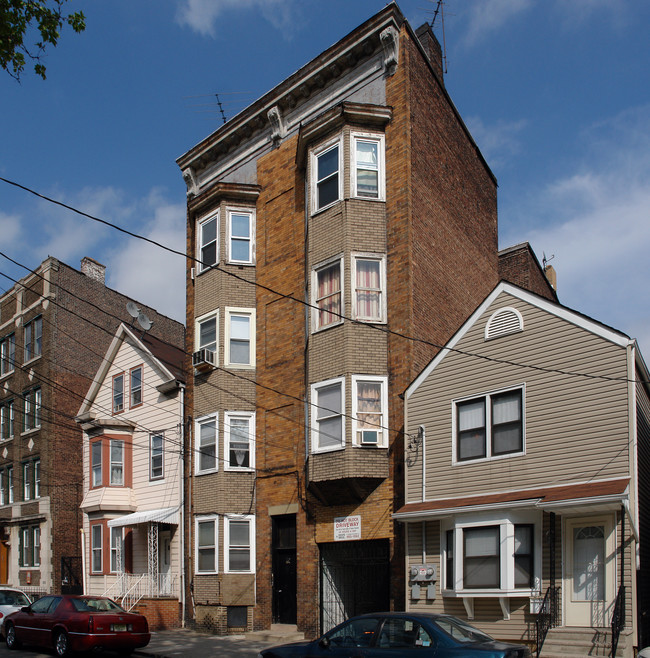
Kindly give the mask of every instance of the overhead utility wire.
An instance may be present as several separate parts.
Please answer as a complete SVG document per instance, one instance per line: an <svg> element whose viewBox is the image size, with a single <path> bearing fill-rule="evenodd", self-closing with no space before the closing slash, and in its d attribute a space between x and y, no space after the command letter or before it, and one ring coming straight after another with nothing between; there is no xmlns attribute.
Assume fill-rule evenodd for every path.
<svg viewBox="0 0 650 658"><path fill-rule="evenodd" d="M559 369L520 363L505 359L501 359L445 346L425 339L410 336L373 323L364 322L337 312L328 311L332 314L344 320L413 342L420 343L440 350L445 349L451 352L496 363L554 374L631 383L650 383L650 381L641 380L634 378L621 377L575 372ZM16 182L0 177L0 181L19 188L42 199L70 210L80 215L103 224L130 236L145 241L171 253L182 256L201 265L205 264L197 258L141 235L137 234L105 220L91 215L59 201L52 199ZM217 265L210 269L221 272L231 277L264 290L281 298L293 301L313 310L321 310L316 306L289 294L280 292L256 281L251 281L233 272L228 272Z"/></svg>

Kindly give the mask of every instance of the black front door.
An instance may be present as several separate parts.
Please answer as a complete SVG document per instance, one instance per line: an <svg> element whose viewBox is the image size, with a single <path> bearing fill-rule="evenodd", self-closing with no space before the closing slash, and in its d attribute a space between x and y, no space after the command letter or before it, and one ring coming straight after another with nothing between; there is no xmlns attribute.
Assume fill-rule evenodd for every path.
<svg viewBox="0 0 650 658"><path fill-rule="evenodd" d="M296 515L291 515L272 516L272 543L273 623L295 624L297 620L296 587Z"/></svg>

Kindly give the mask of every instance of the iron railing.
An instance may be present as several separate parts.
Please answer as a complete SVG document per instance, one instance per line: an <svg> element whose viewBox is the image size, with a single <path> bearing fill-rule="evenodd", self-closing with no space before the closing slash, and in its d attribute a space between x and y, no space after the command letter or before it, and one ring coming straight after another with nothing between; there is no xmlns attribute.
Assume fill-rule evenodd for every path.
<svg viewBox="0 0 650 658"><path fill-rule="evenodd" d="M103 594L118 601L127 611L133 608L141 598L155 598L177 596L177 581L176 576L168 573L148 574L142 574L120 573L110 587Z"/></svg>
<svg viewBox="0 0 650 658"><path fill-rule="evenodd" d="M546 592L536 620L536 655L539 657L543 644L549 629L558 625L558 616L559 608L558 604L559 598L559 588L554 586L549 586Z"/></svg>
<svg viewBox="0 0 650 658"><path fill-rule="evenodd" d="M620 634L625 625L626 619L625 592L625 586L621 585L618 591L612 616L611 629L612 633L611 648L611 658L615 658Z"/></svg>

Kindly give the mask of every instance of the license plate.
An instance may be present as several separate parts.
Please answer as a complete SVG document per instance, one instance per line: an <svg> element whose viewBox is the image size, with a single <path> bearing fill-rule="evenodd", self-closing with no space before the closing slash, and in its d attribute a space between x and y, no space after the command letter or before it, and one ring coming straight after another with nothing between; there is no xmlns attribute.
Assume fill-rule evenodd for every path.
<svg viewBox="0 0 650 658"><path fill-rule="evenodd" d="M111 629L115 632L124 632L128 629L127 628L126 624L113 624Z"/></svg>

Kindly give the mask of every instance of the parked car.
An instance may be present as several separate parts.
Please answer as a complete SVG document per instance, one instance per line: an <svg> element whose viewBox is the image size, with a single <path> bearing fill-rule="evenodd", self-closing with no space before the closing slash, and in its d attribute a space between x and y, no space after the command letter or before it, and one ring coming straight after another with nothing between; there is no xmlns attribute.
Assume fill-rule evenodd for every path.
<svg viewBox="0 0 650 658"><path fill-rule="evenodd" d="M127 612L111 599L98 596L48 595L6 617L4 621L4 633L8 649L18 649L22 644L53 648L57 656L65 656L74 650L83 652L95 649L110 649L128 656L134 649L146 646L151 639L147 620L143 615Z"/></svg>
<svg viewBox="0 0 650 658"><path fill-rule="evenodd" d="M2 624L5 617L11 613L19 610L23 607L30 605L32 601L23 591L13 588L4 587L0 589L0 624ZM0 633L2 632L0 627Z"/></svg>
<svg viewBox="0 0 650 658"><path fill-rule="evenodd" d="M279 658L323 656L333 657L340 656L359 658L398 656L406 658L410 656L444 658L531 658L530 650L525 646L499 642L464 621L449 615L425 613L396 613L361 614L344 622L314 641L293 643L265 649L258 654L258 658Z"/></svg>

